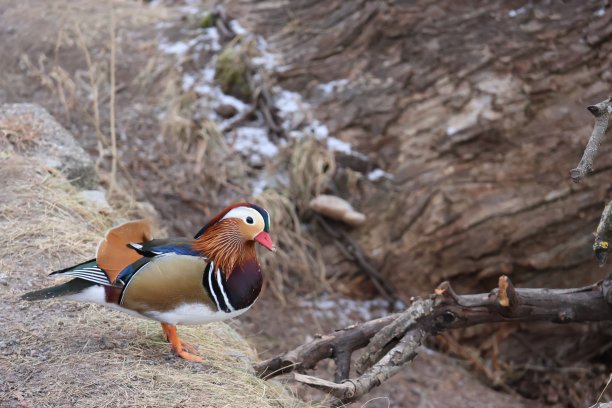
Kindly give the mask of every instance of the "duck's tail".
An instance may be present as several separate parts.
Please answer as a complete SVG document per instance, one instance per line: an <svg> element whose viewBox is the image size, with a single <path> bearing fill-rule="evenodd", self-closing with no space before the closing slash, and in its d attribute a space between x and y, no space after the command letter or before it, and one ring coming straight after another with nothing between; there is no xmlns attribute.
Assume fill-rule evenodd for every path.
<svg viewBox="0 0 612 408"><path fill-rule="evenodd" d="M27 293L21 296L21 299L31 301L48 299L60 297L67 297L72 298L84 296L86 292L92 292L92 288L94 289L98 288L103 290L102 286L93 282L77 278L62 284Z"/></svg>

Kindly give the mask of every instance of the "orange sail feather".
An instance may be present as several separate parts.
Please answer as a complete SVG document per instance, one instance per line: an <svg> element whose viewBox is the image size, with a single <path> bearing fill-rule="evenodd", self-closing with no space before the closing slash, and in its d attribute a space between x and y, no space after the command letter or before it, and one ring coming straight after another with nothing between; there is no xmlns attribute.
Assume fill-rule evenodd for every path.
<svg viewBox="0 0 612 408"><path fill-rule="evenodd" d="M152 240L151 224L148 220L143 219L125 223L117 227L108 230L104 238L99 244L97 252L97 263L107 274L111 282L114 282L119 273L127 266L141 258L142 256L132 249L126 246L130 243L139 243Z"/></svg>

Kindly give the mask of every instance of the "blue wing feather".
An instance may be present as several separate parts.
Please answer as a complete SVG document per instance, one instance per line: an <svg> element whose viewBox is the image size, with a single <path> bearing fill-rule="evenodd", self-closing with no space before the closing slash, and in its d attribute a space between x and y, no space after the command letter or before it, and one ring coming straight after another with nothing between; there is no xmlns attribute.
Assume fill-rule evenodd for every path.
<svg viewBox="0 0 612 408"><path fill-rule="evenodd" d="M153 257L164 254L173 253L181 255L201 256L202 254L198 251L193 249L193 240L187 239L158 239L142 243L132 243L127 245L145 257Z"/></svg>

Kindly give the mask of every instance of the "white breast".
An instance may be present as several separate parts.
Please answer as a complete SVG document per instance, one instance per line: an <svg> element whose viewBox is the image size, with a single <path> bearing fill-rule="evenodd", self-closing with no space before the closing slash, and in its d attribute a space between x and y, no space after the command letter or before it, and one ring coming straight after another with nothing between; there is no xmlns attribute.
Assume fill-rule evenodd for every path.
<svg viewBox="0 0 612 408"><path fill-rule="evenodd" d="M240 315L247 311L252 305L246 308L233 311L229 313L213 310L209 306L200 303L182 304L172 310L160 312L161 311L152 311L142 314L125 308L115 304L106 302L104 288L99 285L90 287L79 293L66 296L65 298L71 300L101 304L116 310L135 316L147 318L164 323L175 325L179 324L183 325L196 324L200 324L231 319Z"/></svg>
<svg viewBox="0 0 612 408"><path fill-rule="evenodd" d="M200 324L230 319L240 315L247 311L250 307L234 311L228 313L221 311L214 311L206 305L197 303L182 304L171 310L162 312L156 311L147 312L146 316L152 319L169 324L176 325Z"/></svg>

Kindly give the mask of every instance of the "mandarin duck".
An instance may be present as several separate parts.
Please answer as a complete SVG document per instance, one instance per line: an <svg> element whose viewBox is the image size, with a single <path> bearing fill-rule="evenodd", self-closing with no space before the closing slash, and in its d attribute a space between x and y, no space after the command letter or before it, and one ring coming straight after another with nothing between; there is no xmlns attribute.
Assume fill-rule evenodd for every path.
<svg viewBox="0 0 612 408"><path fill-rule="evenodd" d="M74 277L69 281L59 285L28 293L21 297L26 300L36 300L58 298L101 304L140 317L151 319L161 323L163 333L173 352L189 361L202 361L194 347L180 340L177 334L176 325L199 324L229 319L245 312L253 305L259 295L263 281L255 248L256 242L271 251L275 250L269 234L270 226L270 217L267 211L259 206L248 203L237 203L227 207L213 218L192 238L152 239L150 225L144 220L129 222L109 230L98 246L96 258L65 269L54 272L50 275Z"/></svg>

